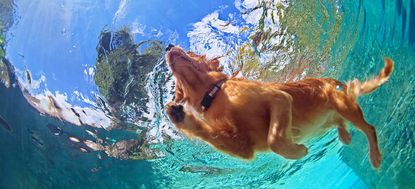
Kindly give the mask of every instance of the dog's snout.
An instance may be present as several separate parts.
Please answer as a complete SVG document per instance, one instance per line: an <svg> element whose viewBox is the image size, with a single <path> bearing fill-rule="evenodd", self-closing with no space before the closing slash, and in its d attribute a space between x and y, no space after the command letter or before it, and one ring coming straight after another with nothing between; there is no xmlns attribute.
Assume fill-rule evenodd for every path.
<svg viewBox="0 0 415 189"><path fill-rule="evenodd" d="M173 44L169 44L165 50L167 51L172 50L170 49L174 47L174 45Z"/></svg>

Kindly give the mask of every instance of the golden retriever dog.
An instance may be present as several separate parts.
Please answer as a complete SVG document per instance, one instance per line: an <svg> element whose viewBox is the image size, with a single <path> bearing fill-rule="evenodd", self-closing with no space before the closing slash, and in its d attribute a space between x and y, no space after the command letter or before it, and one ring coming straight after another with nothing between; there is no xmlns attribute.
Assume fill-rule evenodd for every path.
<svg viewBox="0 0 415 189"><path fill-rule="evenodd" d="M213 64L204 58L191 53L187 53L179 47L171 45L167 48L166 59L176 79L177 96L175 100L166 105L166 112L169 118L175 126L189 137L196 137L202 139L223 152L245 159L252 159L257 151L272 151L288 159L298 159L307 155L308 149L301 143L314 136L322 134L333 127L337 128L340 140L346 144L350 143L351 137L344 121L349 121L367 136L369 146L370 160L373 166L377 168L380 166L382 157L378 146L375 128L365 120L361 109L356 101L360 95L372 92L389 79L393 69L393 63L391 59L385 58L385 65L377 77L366 82L350 81L345 84L331 78L309 78L299 81L287 83L266 83L237 78L230 78L218 69L219 61Z"/></svg>

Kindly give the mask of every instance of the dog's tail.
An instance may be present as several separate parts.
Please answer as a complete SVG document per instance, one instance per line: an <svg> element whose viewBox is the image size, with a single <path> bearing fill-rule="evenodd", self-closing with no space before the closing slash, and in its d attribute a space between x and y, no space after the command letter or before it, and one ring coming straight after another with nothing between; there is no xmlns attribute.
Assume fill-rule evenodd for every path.
<svg viewBox="0 0 415 189"><path fill-rule="evenodd" d="M372 92L388 80L393 70L394 64L393 60L389 58L384 58L385 64L384 68L380 71L379 75L373 79L363 82L363 83L356 79L347 83L347 94L351 97L355 99L361 95L364 94L368 94Z"/></svg>

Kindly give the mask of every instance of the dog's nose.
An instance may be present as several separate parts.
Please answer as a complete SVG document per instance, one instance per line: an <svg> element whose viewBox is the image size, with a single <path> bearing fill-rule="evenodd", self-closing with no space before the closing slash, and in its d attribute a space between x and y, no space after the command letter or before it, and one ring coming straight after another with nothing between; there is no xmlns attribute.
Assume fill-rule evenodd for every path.
<svg viewBox="0 0 415 189"><path fill-rule="evenodd" d="M175 45L169 44L167 48L164 50L168 51L172 49L171 48L175 47L173 46Z"/></svg>

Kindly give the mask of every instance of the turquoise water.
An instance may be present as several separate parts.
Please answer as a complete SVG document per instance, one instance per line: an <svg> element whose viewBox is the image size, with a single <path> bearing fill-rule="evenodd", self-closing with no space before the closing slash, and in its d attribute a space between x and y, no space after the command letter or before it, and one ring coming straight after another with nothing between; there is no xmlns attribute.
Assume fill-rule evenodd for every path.
<svg viewBox="0 0 415 189"><path fill-rule="evenodd" d="M190 3L185 1L177 4L169 4L163 1L151 3L124 1L107 1L101 4L90 1L78 2L65 1L32 3L23 1L2 1L1 32L6 39L0 43L5 53L2 65L14 66L16 71L9 70L12 86L0 85L0 155L0 188L222 188L415 188L415 178L415 78L415 1L406 0L392 1L303 1L287 3L281 8L276 8L278 3L260 5L285 14L276 24L268 20L270 11L261 27L262 16L258 17L259 22L250 22L245 17L249 11L236 9L241 1L220 1L206 5L204 1ZM246 60L258 58L266 69L244 70L250 78L261 80L281 80L284 73L266 74L282 61L288 60L287 70L296 70L298 63L305 59L306 68L293 72L299 77L304 73L309 76L329 76L345 81L355 78L364 80L377 74L383 65L383 57L387 56L395 60L395 69L389 81L372 94L360 98L359 103L365 113L366 120L375 126L383 158L382 166L378 171L371 167L368 158L368 145L364 135L351 127L352 141L350 145L342 145L339 141L335 130L305 143L310 147L310 154L301 160L293 161L286 160L272 153L259 154L254 161L243 161L218 152L201 141L188 139L175 132L164 116L162 108L171 98L171 79L162 58L153 63L145 86L151 96L146 101L148 112L155 112L149 120L131 116L127 119L132 126L109 130L85 125L79 126L63 118L55 118L46 113L41 113L29 104L19 86L29 86L24 70L30 70L33 85L42 75L47 78L40 87L28 89L34 96L43 94L47 90L67 93L69 103L101 109L103 107L74 100L72 93L75 89L94 101L95 94L105 97L93 79L84 74L84 70L93 67L98 56L97 48L102 41L99 37L103 30L114 32L136 21L147 26L143 34L134 33L134 43L144 40L159 40L165 44L172 42L200 53L214 54L214 44L231 52L226 55L231 58L224 70L230 71L237 66L233 61L238 55L236 50L245 44L250 48L258 50ZM143 138L142 128L149 130L144 138L150 142L149 149L156 149L156 157L142 156L142 159L109 157L104 151L93 151L81 143L70 141L69 137L94 141L104 140L103 144L113 144L118 141ZM194 23L198 23L215 10L219 10L217 19L225 21L218 27L213 21L209 23L213 30L196 30ZM288 32L282 37L288 42L272 41L278 36L266 37L257 44L251 37L266 31L278 32L282 30ZM252 28L247 32L225 33L228 20L234 26ZM154 27L166 34L161 36L152 33ZM88 134L86 130L96 132L97 138ZM173 30L179 36L172 40ZM81 152L80 148L88 149L89 153ZM272 48L283 43L283 48ZM118 119L117 114L109 114ZM58 127L63 131L52 130Z"/></svg>

